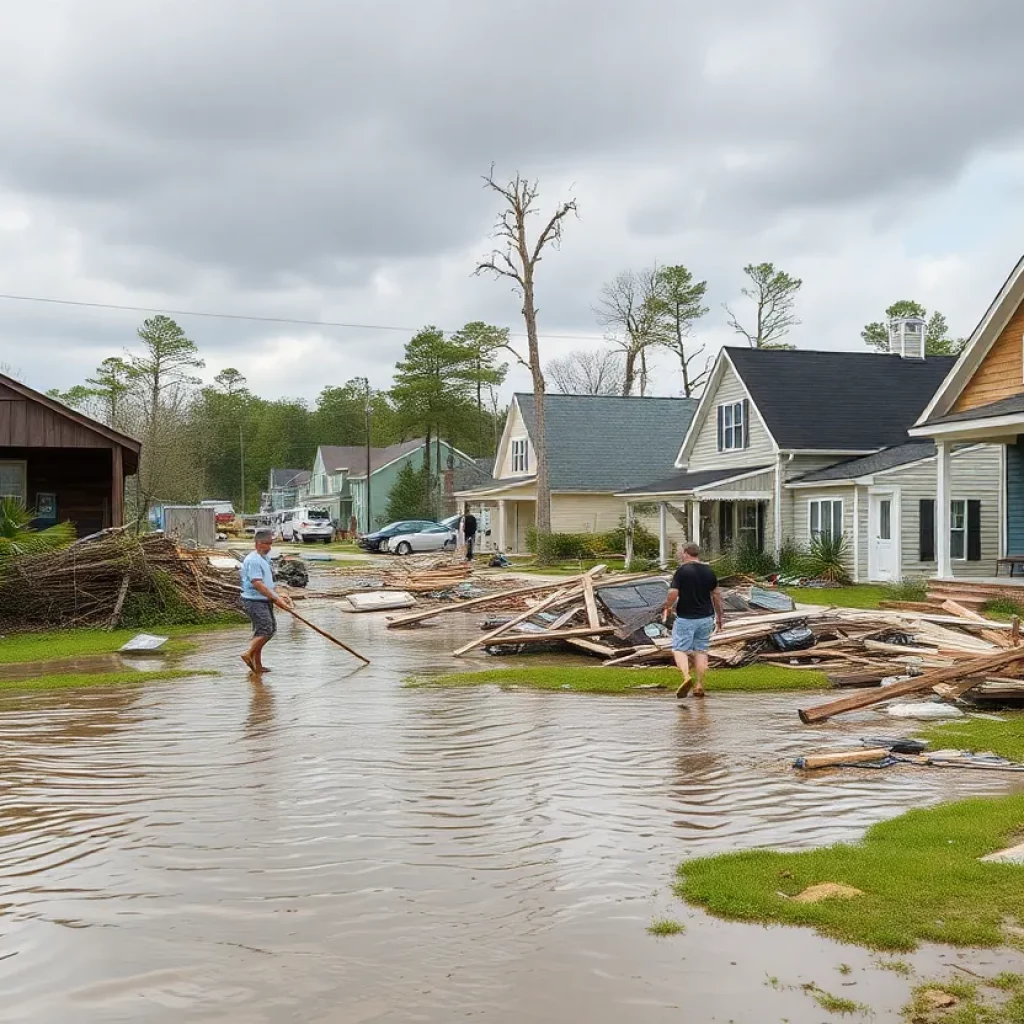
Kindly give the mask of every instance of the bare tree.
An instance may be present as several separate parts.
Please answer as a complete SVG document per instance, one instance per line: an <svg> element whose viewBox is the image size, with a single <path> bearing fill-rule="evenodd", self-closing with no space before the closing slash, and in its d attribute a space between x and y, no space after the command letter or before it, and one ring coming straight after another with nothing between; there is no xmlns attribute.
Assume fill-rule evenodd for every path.
<svg viewBox="0 0 1024 1024"><path fill-rule="evenodd" d="M609 340L622 352L624 361L622 396L631 395L638 382L641 397L646 393L647 381L646 350L663 339L665 326L658 294L658 267L637 271L628 270L620 273L602 288L599 303L594 309L599 323L610 330Z"/></svg>
<svg viewBox="0 0 1024 1024"><path fill-rule="evenodd" d="M477 264L476 273L487 273L510 280L523 301L522 309L527 333L527 358L523 356L506 341L503 346L531 373L534 394L535 416L533 443L536 456L536 527L538 534L545 535L551 531L550 496L546 439L545 398L546 383L542 367L537 328L537 311L535 299L535 272L545 247L560 243L566 217L577 209L575 200L560 202L532 243L528 237L528 219L535 214L540 183L523 178L518 174L505 185L494 180L494 166L484 178L485 187L500 196L505 205L495 224L494 236L499 246Z"/></svg>
<svg viewBox="0 0 1024 1024"><path fill-rule="evenodd" d="M614 396L622 393L624 378L624 362L620 351L604 348L575 350L565 356L550 360L545 367L545 375L562 394L570 394Z"/></svg>
<svg viewBox="0 0 1024 1024"><path fill-rule="evenodd" d="M794 348L781 340L791 328L801 322L796 316L794 310L797 293L802 285L802 280L776 269L772 262L745 266L744 272L750 280L749 286L742 289L742 294L755 303L755 318L753 330L749 330L740 324L735 313L725 304L724 308L729 315L728 323L736 332L746 338L751 348Z"/></svg>
<svg viewBox="0 0 1024 1024"><path fill-rule="evenodd" d="M661 267L658 272L658 296L665 328L658 343L675 354L680 364L683 396L690 397L701 390L707 378L711 363L710 357L704 357L702 370L696 371L691 366L704 354L705 346L694 347L691 343L692 324L709 311L703 303L707 287L706 281L695 281L689 269L682 265Z"/></svg>

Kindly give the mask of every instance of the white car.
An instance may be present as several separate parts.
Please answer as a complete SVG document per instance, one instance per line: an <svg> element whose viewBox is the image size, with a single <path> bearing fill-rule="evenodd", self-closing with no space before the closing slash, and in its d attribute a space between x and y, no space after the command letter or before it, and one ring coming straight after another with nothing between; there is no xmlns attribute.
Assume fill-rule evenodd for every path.
<svg viewBox="0 0 1024 1024"><path fill-rule="evenodd" d="M332 541L334 534L334 528L327 509L312 507L300 507L282 513L279 531L282 540L297 543L305 543L320 541L326 544Z"/></svg>
<svg viewBox="0 0 1024 1024"><path fill-rule="evenodd" d="M398 535L388 540L387 551L399 555L405 555L413 553L441 551L454 551L457 543L456 533L451 529L441 524L434 524L423 528L418 532Z"/></svg>

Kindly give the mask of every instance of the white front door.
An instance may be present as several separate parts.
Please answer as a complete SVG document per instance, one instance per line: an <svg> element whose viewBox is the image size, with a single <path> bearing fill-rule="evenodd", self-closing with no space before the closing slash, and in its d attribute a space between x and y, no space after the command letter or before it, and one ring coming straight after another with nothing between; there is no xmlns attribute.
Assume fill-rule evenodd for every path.
<svg viewBox="0 0 1024 1024"><path fill-rule="evenodd" d="M900 513L898 492L870 493L869 501L868 545L869 577L870 581L894 581L900 578Z"/></svg>

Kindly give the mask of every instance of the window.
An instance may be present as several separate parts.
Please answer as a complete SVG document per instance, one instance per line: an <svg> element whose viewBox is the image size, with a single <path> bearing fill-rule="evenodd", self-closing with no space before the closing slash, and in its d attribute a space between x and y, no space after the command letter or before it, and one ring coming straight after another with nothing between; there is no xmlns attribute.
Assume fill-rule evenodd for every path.
<svg viewBox="0 0 1024 1024"><path fill-rule="evenodd" d="M19 499L23 504L27 503L26 488L26 468L24 462L0 462L0 497L13 497Z"/></svg>
<svg viewBox="0 0 1024 1024"><path fill-rule="evenodd" d="M809 526L809 533L812 540L821 537L841 537L843 533L843 499L821 499L808 502Z"/></svg>
<svg viewBox="0 0 1024 1024"><path fill-rule="evenodd" d="M879 539L884 540L891 540L891 499L880 499L879 506Z"/></svg>
<svg viewBox="0 0 1024 1024"><path fill-rule="evenodd" d="M512 472L524 474L529 471L528 462L527 438L512 439Z"/></svg>
<svg viewBox="0 0 1024 1024"><path fill-rule="evenodd" d="M759 550L758 507L755 502L743 502L738 504L737 509L739 544L743 549Z"/></svg>
<svg viewBox="0 0 1024 1024"><path fill-rule="evenodd" d="M743 401L718 406L720 450L728 451L741 449L746 447L745 438L746 425L745 420L745 407Z"/></svg>
<svg viewBox="0 0 1024 1024"><path fill-rule="evenodd" d="M965 500L952 500L950 508L950 557L954 560L965 560L967 556L967 504Z"/></svg>

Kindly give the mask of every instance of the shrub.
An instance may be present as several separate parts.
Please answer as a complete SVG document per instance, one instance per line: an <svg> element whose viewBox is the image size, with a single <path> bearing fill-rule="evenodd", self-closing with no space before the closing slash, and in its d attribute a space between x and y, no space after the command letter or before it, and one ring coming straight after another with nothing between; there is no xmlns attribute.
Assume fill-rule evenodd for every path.
<svg viewBox="0 0 1024 1024"><path fill-rule="evenodd" d="M527 546L529 551L536 554L540 563L598 558L608 554L624 554L626 549L626 523L624 515L616 528L605 533L586 532L578 533L552 533L541 537L534 526L527 530ZM659 554L659 538L640 523L634 521L633 532L634 559L656 559Z"/></svg>
<svg viewBox="0 0 1024 1024"><path fill-rule="evenodd" d="M761 578L769 576L777 571L777 565L772 554L766 551L759 551L755 545L748 542L735 548L733 554L735 569L737 573Z"/></svg>
<svg viewBox="0 0 1024 1024"><path fill-rule="evenodd" d="M928 588L927 581L922 578L903 577L903 579L886 584L884 588L886 600L908 602L922 602L926 600Z"/></svg>
<svg viewBox="0 0 1024 1024"><path fill-rule="evenodd" d="M1011 617L1015 616L1024 618L1024 606L1012 598L1004 597L999 597L991 600L985 603L982 610L987 613L1002 616Z"/></svg>
<svg viewBox="0 0 1024 1024"><path fill-rule="evenodd" d="M785 539L781 545L778 563L779 572L784 576L795 577L806 575L807 563L807 552L790 539Z"/></svg>
<svg viewBox="0 0 1024 1024"><path fill-rule="evenodd" d="M660 541L658 536L638 521L634 520L633 527L633 548L634 558L658 558L660 549ZM600 549L604 552L624 554L626 550L626 516L621 516L617 527L602 536L604 546Z"/></svg>
<svg viewBox="0 0 1024 1024"><path fill-rule="evenodd" d="M849 583L849 576L846 566L847 543L844 535L821 534L813 539L806 557L806 571L808 575L830 582L839 583Z"/></svg>

